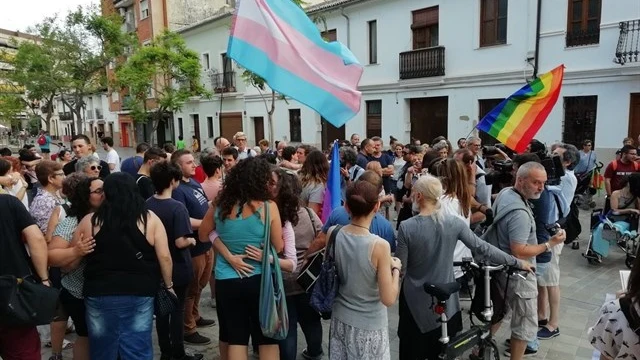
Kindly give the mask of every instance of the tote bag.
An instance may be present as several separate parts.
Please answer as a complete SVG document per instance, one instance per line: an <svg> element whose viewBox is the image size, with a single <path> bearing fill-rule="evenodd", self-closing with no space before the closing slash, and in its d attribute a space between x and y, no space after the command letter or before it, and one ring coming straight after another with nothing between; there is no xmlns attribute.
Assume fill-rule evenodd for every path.
<svg viewBox="0 0 640 360"><path fill-rule="evenodd" d="M270 338L277 340L282 340L286 339L288 331L288 314L282 276L277 254L270 241L270 230L271 226L270 221L269 204L265 202L265 229L262 264L262 273L260 289L260 294L259 317L261 329L264 336ZM269 261L273 258L273 264Z"/></svg>

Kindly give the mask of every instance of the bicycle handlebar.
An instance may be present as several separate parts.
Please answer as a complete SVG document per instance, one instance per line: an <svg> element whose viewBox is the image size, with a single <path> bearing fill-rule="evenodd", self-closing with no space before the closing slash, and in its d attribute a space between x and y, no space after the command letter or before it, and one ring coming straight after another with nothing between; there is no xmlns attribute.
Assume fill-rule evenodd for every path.
<svg viewBox="0 0 640 360"><path fill-rule="evenodd" d="M521 269L516 266L504 265L498 265L494 266L487 264L489 263L481 262L479 264L475 262L471 259L464 259L461 261L454 261L452 266L467 267L472 267L484 271L488 270L489 272L498 271L504 270L514 272L521 272L528 273L528 271Z"/></svg>

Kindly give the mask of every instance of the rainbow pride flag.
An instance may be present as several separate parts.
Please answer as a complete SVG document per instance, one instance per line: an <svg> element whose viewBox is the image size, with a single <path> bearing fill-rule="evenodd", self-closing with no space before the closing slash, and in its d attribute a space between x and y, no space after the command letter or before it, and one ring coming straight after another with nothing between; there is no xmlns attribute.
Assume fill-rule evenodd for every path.
<svg viewBox="0 0 640 360"><path fill-rule="evenodd" d="M321 219L323 223L326 223L332 211L336 208L341 206L340 161L338 140L335 140L332 147L331 160L328 176L327 184L324 195Z"/></svg>
<svg viewBox="0 0 640 360"><path fill-rule="evenodd" d="M269 87L306 105L313 109L334 126L341 127L359 112L361 103L361 94L357 89L363 70L357 59L347 47L338 42L327 42L323 40L318 29L301 8L290 0L240 0L233 19L227 54L243 67L257 74L266 80Z"/></svg>
<svg viewBox="0 0 640 360"><path fill-rule="evenodd" d="M477 128L490 135L511 149L519 153L524 151L544 123L558 99L562 84L564 69L564 65L560 65L549 72L541 75L533 81L510 96L493 109L478 123Z"/></svg>

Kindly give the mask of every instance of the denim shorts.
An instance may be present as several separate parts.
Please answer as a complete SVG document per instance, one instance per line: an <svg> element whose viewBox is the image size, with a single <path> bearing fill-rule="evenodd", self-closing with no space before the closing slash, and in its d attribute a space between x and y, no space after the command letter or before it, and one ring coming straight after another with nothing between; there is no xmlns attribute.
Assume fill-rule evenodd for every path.
<svg viewBox="0 0 640 360"><path fill-rule="evenodd" d="M154 297L130 296L99 296L99 297L85 297L86 319L89 334L90 356L91 360L112 360L117 358L119 353L121 360L153 360L153 352L152 332L153 328Z"/></svg>

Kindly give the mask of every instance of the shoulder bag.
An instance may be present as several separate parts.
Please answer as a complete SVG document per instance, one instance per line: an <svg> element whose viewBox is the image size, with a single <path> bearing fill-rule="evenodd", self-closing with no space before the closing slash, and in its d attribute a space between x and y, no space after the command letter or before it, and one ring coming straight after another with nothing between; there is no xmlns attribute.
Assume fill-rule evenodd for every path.
<svg viewBox="0 0 640 360"><path fill-rule="evenodd" d="M331 316L332 307L339 288L339 279L335 259L335 243L337 235L343 226L337 225L332 230L328 240L325 252L324 260L321 266L320 272L312 291L310 301L311 307L320 313L324 319L329 319Z"/></svg>
<svg viewBox="0 0 640 360"><path fill-rule="evenodd" d="M324 257L324 248L310 255L309 260L300 270L299 274L296 279L297 284L301 286L307 293L310 293L320 273ZM313 214L310 212L314 211L307 207L306 209L313 227L314 233L314 240L317 236L316 225Z"/></svg>
<svg viewBox="0 0 640 360"><path fill-rule="evenodd" d="M262 273L260 287L259 319L262 332L265 337L271 338L277 340L283 340L287 338L288 331L289 327L287 305L282 276L277 254L270 240L270 231L271 227L270 220L269 204L266 201L264 205L265 213L265 229L262 264Z"/></svg>

